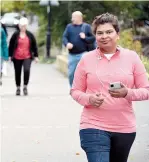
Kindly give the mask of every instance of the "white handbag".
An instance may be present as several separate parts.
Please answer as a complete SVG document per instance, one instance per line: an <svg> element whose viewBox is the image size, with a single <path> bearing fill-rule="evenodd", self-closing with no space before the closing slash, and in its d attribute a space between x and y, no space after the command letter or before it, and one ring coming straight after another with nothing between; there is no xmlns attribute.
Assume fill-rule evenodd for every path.
<svg viewBox="0 0 149 162"><path fill-rule="evenodd" d="M2 74L5 76L7 76L8 72L7 71L7 62L5 60L2 64Z"/></svg>
<svg viewBox="0 0 149 162"><path fill-rule="evenodd" d="M12 76L13 74L13 69L12 62L6 61L4 61L2 67L2 74L5 76Z"/></svg>

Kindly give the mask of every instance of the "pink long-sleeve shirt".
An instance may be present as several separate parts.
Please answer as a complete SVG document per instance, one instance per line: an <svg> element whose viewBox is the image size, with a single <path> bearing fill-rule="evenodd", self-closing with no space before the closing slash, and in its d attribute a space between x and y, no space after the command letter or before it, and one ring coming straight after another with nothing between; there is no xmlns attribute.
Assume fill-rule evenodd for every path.
<svg viewBox="0 0 149 162"><path fill-rule="evenodd" d="M149 84L146 71L144 66L139 57L138 54L133 51L119 47L114 55L109 60L101 53L99 49L86 53L82 58L79 63L76 69L73 84L71 91L71 96L80 104L84 106L84 108L81 117L80 125L80 129L92 128L99 129L112 132L131 133L136 131L136 121L134 111L132 105L132 101L140 101L149 99ZM114 98L109 95L108 89L111 82L121 82L128 87L128 92L125 98ZM90 94L101 93L106 96L103 104L98 108L93 107L89 104L89 100Z"/></svg>

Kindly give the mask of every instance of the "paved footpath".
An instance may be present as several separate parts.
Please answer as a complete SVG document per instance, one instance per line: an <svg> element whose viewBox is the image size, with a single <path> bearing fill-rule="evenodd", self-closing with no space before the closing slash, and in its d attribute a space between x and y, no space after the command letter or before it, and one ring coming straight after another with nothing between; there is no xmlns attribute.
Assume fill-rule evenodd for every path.
<svg viewBox="0 0 149 162"><path fill-rule="evenodd" d="M33 64L32 67L30 83L29 88L29 96L25 97L23 96L15 97L15 87L13 75L12 76L4 77L3 81L3 85L0 89L1 97L1 108L0 106L1 114L1 161L4 162L87 162L84 152L80 148L78 132L79 123L80 115L82 110L81 106L71 99L69 95L69 88L67 78L66 78L56 70L54 65L38 64ZM132 149L130 157L129 162L149 162L149 102L145 102L139 103L139 102L134 104L137 118L137 124L138 130L137 137Z"/></svg>

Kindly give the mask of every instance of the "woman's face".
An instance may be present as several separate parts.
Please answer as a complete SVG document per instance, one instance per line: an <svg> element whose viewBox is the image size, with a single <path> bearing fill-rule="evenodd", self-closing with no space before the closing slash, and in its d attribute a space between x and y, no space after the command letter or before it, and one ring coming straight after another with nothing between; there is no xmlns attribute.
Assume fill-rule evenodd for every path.
<svg viewBox="0 0 149 162"><path fill-rule="evenodd" d="M108 49L110 50L116 47L117 46L117 42L119 38L119 33L116 32L112 24L110 23L104 23L106 24L102 24L97 27L96 34L96 40L99 47L103 49L108 50Z"/></svg>

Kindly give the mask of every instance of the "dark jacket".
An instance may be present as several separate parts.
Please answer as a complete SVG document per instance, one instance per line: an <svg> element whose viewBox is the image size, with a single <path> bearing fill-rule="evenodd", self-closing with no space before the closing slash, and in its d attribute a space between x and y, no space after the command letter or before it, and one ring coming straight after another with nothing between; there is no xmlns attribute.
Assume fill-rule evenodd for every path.
<svg viewBox="0 0 149 162"><path fill-rule="evenodd" d="M94 43L95 39L94 35L92 33L91 27L90 25L86 23L81 23L83 24L78 25L70 24L68 24L63 34L63 38L62 40L64 45L66 46L68 42L73 44L73 48L70 50L68 51L72 54L79 54L83 52L88 51L88 49L87 44L90 43ZM82 32L84 32L86 36L86 38L85 39L81 39L79 34ZM85 24L85 27L83 27L84 25Z"/></svg>
<svg viewBox="0 0 149 162"><path fill-rule="evenodd" d="M13 60L15 52L15 51L17 47L18 43L18 38L20 34L20 31L16 31L12 36L10 40L9 47L9 58L10 56ZM30 47L31 59L34 59L34 57L38 57L38 51L36 41L34 36L31 32L27 31L26 30L26 35L28 36L30 43Z"/></svg>

